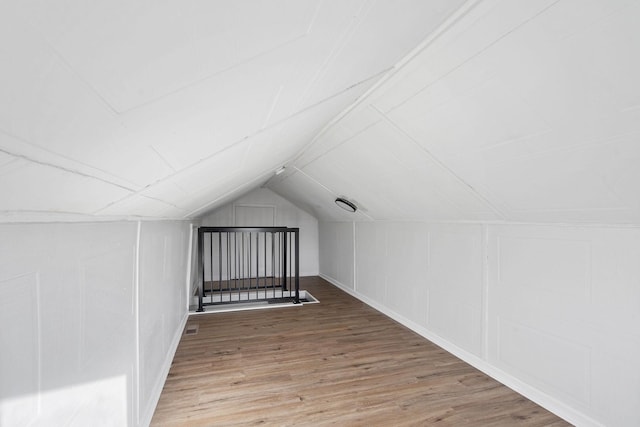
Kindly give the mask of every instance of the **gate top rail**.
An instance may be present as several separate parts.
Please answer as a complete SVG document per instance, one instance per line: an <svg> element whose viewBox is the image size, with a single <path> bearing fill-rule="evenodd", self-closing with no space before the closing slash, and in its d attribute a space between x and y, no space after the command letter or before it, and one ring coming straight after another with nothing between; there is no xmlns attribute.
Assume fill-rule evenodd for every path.
<svg viewBox="0 0 640 427"><path fill-rule="evenodd" d="M199 232L218 232L222 231L231 232L276 232L295 231L299 231L299 228L283 227L255 227L243 226L239 227L227 226L216 227L206 226L198 227Z"/></svg>

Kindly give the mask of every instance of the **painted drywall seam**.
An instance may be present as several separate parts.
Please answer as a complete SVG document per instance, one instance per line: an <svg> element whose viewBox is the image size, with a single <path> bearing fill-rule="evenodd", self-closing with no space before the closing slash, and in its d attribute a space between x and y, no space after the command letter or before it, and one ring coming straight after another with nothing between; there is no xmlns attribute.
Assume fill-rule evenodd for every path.
<svg viewBox="0 0 640 427"><path fill-rule="evenodd" d="M141 221L137 221L135 250L134 279L134 315L135 327L134 329L135 339L135 397L134 418L138 426L140 425L140 417L141 413L140 409L141 405L140 374L140 359L141 355L140 346L140 286L140 255L141 233L142 224Z"/></svg>
<svg viewBox="0 0 640 427"><path fill-rule="evenodd" d="M354 221L351 222L352 226L352 260L353 264L352 268L353 274L352 281L353 279L353 288L357 293L357 260L356 253L357 255L356 248L356 225Z"/></svg>
<svg viewBox="0 0 640 427"><path fill-rule="evenodd" d="M43 367L42 369L43 361L42 328L41 285L40 271L39 271L35 273L36 285L36 302L35 300L36 308L37 336L38 359L37 366L38 371L37 374L37 390L38 394L37 405L37 410L40 414L42 410L42 387Z"/></svg>
<svg viewBox="0 0 640 427"><path fill-rule="evenodd" d="M571 223L563 222L542 222L499 220L447 220L425 219L410 222L425 222L436 225L454 225L503 226L536 226L547 227L576 228L576 227L589 229L593 228L618 229L640 229L640 224L624 223L610 223L578 222ZM374 219L378 223L389 223L406 222L406 219L399 218L395 219ZM326 221L327 222L346 222L338 220Z"/></svg>
<svg viewBox="0 0 640 427"><path fill-rule="evenodd" d="M581 412L574 409L532 386L495 367L485 360L465 350L381 304L349 288L335 279L320 273L321 277L333 285L422 336L457 357L515 391L571 423L575 425L587 427L604 427L604 426Z"/></svg>
<svg viewBox="0 0 640 427"><path fill-rule="evenodd" d="M486 224L482 224L482 291L481 297L482 315L482 327L481 325L482 337L481 352L483 360L489 360L489 291L490 293L489 284L490 283L489 276L489 228Z"/></svg>

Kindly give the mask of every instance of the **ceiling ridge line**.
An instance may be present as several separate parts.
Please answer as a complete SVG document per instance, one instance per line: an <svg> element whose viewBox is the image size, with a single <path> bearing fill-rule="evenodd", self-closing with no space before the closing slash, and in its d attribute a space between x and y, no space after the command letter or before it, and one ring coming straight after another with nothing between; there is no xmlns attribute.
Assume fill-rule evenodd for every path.
<svg viewBox="0 0 640 427"><path fill-rule="evenodd" d="M452 176L460 184L465 188L466 188L476 197L483 202L499 216L503 219L507 219L508 217L501 209L472 186L463 179L430 151L422 145L384 113L372 104L369 106L380 115L382 119L386 122L402 135L414 144L441 168Z"/></svg>
<svg viewBox="0 0 640 427"><path fill-rule="evenodd" d="M511 34L521 28L535 19L560 2L562 0L555 0L549 5L518 24L514 27L508 30L492 41L452 68L445 72L434 80L426 85L398 104L389 108L389 112L390 112L402 106L438 82L451 74L479 56ZM427 49L430 45L425 47L419 52L416 55ZM483 0L473 0L479 3ZM450 25L453 26L454 22Z"/></svg>
<svg viewBox="0 0 640 427"><path fill-rule="evenodd" d="M200 159L195 162L157 180L136 191L136 195L156 185L164 182L194 167L206 162L215 157L235 147L245 141L284 124L291 119L312 110L317 107L359 86L376 77L379 74L376 74L352 85L348 87L298 111L250 134L244 136L225 147L205 157ZM284 163L291 161L291 158Z"/></svg>
<svg viewBox="0 0 640 427"><path fill-rule="evenodd" d="M374 92L385 84L400 71L420 53L439 38L452 26L465 16L483 0L468 0L465 4L452 13L440 26L417 46L395 64L382 72L378 73L381 77L354 102L339 113L323 127L309 143L304 147L293 157L292 162L298 160L310 147L314 145L321 136L347 116L351 112L365 103Z"/></svg>
<svg viewBox="0 0 640 427"><path fill-rule="evenodd" d="M336 57L345 46L348 41L352 38L355 32L361 24L363 20L362 12L366 4L369 4L368 9L369 11L373 5L369 0L362 3L356 15L349 23L344 30L333 48L322 63L319 69L314 74L314 75L303 91L297 106L295 107L299 109L301 105L304 105L304 100L319 81L326 73L329 66L334 62ZM367 11L363 14L366 16Z"/></svg>
<svg viewBox="0 0 640 427"><path fill-rule="evenodd" d="M150 144L149 147L152 151L154 151L161 160L174 172L176 172L176 171L175 167L173 167L166 157L162 155L158 149L152 144Z"/></svg>
<svg viewBox="0 0 640 427"><path fill-rule="evenodd" d="M327 155L353 139L358 136L380 123L381 119L364 127L354 134L336 144L336 145L316 156L311 159L303 164L299 164L299 168L303 168L323 157Z"/></svg>

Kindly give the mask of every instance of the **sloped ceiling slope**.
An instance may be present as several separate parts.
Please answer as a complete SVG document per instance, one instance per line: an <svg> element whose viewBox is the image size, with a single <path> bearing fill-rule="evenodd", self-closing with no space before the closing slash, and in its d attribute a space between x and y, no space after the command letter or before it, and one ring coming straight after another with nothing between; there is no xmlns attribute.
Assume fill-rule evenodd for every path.
<svg viewBox="0 0 640 427"><path fill-rule="evenodd" d="M417 0L389 1L357 0L147 1L16 0L0 2L0 221L67 220L132 217L179 218L196 217L267 181L275 169L296 156L332 118L352 104L400 60L462 5L462 0Z"/></svg>
<svg viewBox="0 0 640 427"><path fill-rule="evenodd" d="M344 114L333 121L287 168L287 172L269 181L268 186L326 221L346 218L332 202L339 195L353 199L360 207L357 220L447 220L640 224L640 38L640 2L617 0L511 0L469 2L432 34L392 74L384 78Z"/></svg>

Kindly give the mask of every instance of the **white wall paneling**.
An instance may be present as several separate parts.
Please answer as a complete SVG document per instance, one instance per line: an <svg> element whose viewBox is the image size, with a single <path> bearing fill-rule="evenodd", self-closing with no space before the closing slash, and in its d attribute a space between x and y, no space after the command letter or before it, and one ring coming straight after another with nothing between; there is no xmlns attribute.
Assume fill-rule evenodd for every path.
<svg viewBox="0 0 640 427"><path fill-rule="evenodd" d="M4 277L0 282L0 319L5 326L0 330L0 340L2 347L0 354L0 397L3 401L0 405L0 420L3 424L11 422L17 425L29 425L40 416L42 381L42 326L38 309L40 300L39 289L39 278L36 272L32 272L13 277ZM15 304L18 300L22 304Z"/></svg>
<svg viewBox="0 0 640 427"><path fill-rule="evenodd" d="M354 291L354 230L355 224L347 222L334 222L330 223L323 222L319 223L320 271L321 274L349 289Z"/></svg>
<svg viewBox="0 0 640 427"><path fill-rule="evenodd" d="M150 422L166 378L186 320L185 279L189 267L187 263L189 247L190 224L183 222L141 222L139 278L139 331L140 363L139 367L140 389L140 425L146 425Z"/></svg>
<svg viewBox="0 0 640 427"><path fill-rule="evenodd" d="M482 355L483 310L482 281L483 263L482 228L477 225L431 225L429 229L429 250L427 280L429 290L428 311L428 328L456 345L477 356Z"/></svg>
<svg viewBox="0 0 640 427"><path fill-rule="evenodd" d="M640 422L636 408L640 403L638 391L640 372L636 362L640 357L640 269L637 259L640 255L640 231L636 229L619 229L525 226L497 226L491 228L489 237L490 259L489 338L489 362L607 425L634 425Z"/></svg>
<svg viewBox="0 0 640 427"><path fill-rule="evenodd" d="M320 273L332 282L403 323L484 371L578 425L637 425L640 421L636 408L640 405L638 390L640 374L636 361L640 359L640 268L640 230L632 228L394 222L356 222L353 244L349 241L354 223L320 222ZM349 265L355 259L355 284ZM356 258L348 256L353 247Z"/></svg>
<svg viewBox="0 0 640 427"><path fill-rule="evenodd" d="M121 425L135 426L148 424L161 388L186 315L185 284L188 223L141 223L141 238L138 243L138 224L134 222L101 223L0 225L0 315L3 326L0 335L0 424L9 426L18 425ZM135 265L139 250L140 265Z"/></svg>

